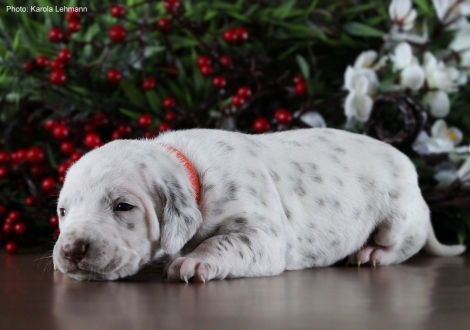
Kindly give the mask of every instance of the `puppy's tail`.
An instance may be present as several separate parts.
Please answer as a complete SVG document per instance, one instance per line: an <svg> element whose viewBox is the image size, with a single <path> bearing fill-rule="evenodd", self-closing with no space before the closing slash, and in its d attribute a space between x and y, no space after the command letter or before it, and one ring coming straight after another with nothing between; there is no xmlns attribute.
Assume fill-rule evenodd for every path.
<svg viewBox="0 0 470 330"><path fill-rule="evenodd" d="M436 256L440 256L444 257L449 256L454 256L458 255L462 253L466 250L466 246L462 245L444 245L440 243L437 239L431 226L430 226L426 243L424 249L429 253Z"/></svg>

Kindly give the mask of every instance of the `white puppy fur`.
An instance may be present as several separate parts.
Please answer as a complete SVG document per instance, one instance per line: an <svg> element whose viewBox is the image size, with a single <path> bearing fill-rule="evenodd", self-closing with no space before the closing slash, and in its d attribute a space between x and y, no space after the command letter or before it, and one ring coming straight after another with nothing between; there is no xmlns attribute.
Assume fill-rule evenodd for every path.
<svg viewBox="0 0 470 330"><path fill-rule="evenodd" d="M223 131L199 129L166 133L153 140L118 140L85 154L68 172L57 203L61 234L54 248L53 259L57 269L79 280L92 279L113 280L134 274L147 264L165 255L171 255L172 261L166 266L165 275L169 280L202 281L235 277L270 276L289 270L326 266L348 257L353 264L389 265L402 262L423 248L435 255L456 255L464 251L464 246L444 246L437 241L431 227L429 210L420 192L415 168L408 158L391 146L365 136L332 129L309 129L261 135L249 135ZM191 184L184 166L166 146L174 147L186 156L196 170L201 188L201 202L197 204Z"/></svg>

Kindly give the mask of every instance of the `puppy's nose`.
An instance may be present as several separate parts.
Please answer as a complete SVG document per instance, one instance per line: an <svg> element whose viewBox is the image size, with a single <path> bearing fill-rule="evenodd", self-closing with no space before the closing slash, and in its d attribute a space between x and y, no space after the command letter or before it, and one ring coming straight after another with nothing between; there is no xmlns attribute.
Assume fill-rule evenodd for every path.
<svg viewBox="0 0 470 330"><path fill-rule="evenodd" d="M70 244L65 244L62 248L62 250L66 259L72 262L78 263L78 262L82 261L85 256L88 249L89 245L88 243L82 240L77 240Z"/></svg>

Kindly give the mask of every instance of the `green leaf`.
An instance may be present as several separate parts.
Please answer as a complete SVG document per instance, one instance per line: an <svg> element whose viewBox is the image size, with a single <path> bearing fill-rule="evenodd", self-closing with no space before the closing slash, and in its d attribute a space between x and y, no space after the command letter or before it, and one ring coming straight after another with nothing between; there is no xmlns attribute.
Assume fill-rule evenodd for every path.
<svg viewBox="0 0 470 330"><path fill-rule="evenodd" d="M309 78L310 72L310 68L305 58L298 54L297 53L296 58L297 62L302 72L302 75L307 79Z"/></svg>
<svg viewBox="0 0 470 330"><path fill-rule="evenodd" d="M424 13L428 13L430 10L430 8L428 0L414 0L414 2Z"/></svg>
<svg viewBox="0 0 470 330"><path fill-rule="evenodd" d="M18 30L15 34L15 35L13 42L13 46L12 44L13 51L16 51L19 44L19 34L21 30Z"/></svg>
<svg viewBox="0 0 470 330"><path fill-rule="evenodd" d="M377 29L373 27L357 22L349 22L351 23L347 23L343 26L345 31L346 31L350 34L355 36L368 37L375 37L382 38L385 34L384 32Z"/></svg>
<svg viewBox="0 0 470 330"><path fill-rule="evenodd" d="M122 79L120 83L120 85L122 89L131 103L139 107L143 107L145 104L145 98L141 91L135 87L135 85L130 80L126 79Z"/></svg>
<svg viewBox="0 0 470 330"><path fill-rule="evenodd" d="M288 1L276 9L275 14L275 15L281 19L284 19L291 13L292 9L296 3L298 1L294 0L289 0L291 1Z"/></svg>
<svg viewBox="0 0 470 330"><path fill-rule="evenodd" d="M139 118L141 114L133 111L131 110L126 109L122 108L119 108L119 112L120 112L125 115L133 119L137 119Z"/></svg>
<svg viewBox="0 0 470 330"><path fill-rule="evenodd" d="M159 98L156 92L152 90L153 91L148 91L145 93L147 98L148 104L149 102L150 107L155 113L159 113L159 107L160 101L159 103Z"/></svg>

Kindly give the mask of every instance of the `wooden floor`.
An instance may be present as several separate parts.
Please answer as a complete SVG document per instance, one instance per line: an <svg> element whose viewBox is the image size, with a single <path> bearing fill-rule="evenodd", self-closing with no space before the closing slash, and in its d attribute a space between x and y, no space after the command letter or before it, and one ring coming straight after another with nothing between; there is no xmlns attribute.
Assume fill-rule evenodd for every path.
<svg viewBox="0 0 470 330"><path fill-rule="evenodd" d="M418 256L401 265L375 268L335 267L287 272L277 277L215 281L204 284L163 283L158 275L145 273L126 280L111 282L77 282L57 272L46 270L40 254L30 254L11 256L0 254L0 330L43 329L113 329L216 329L220 330L239 329L424 329L470 329L470 256L450 258L437 258Z"/></svg>

